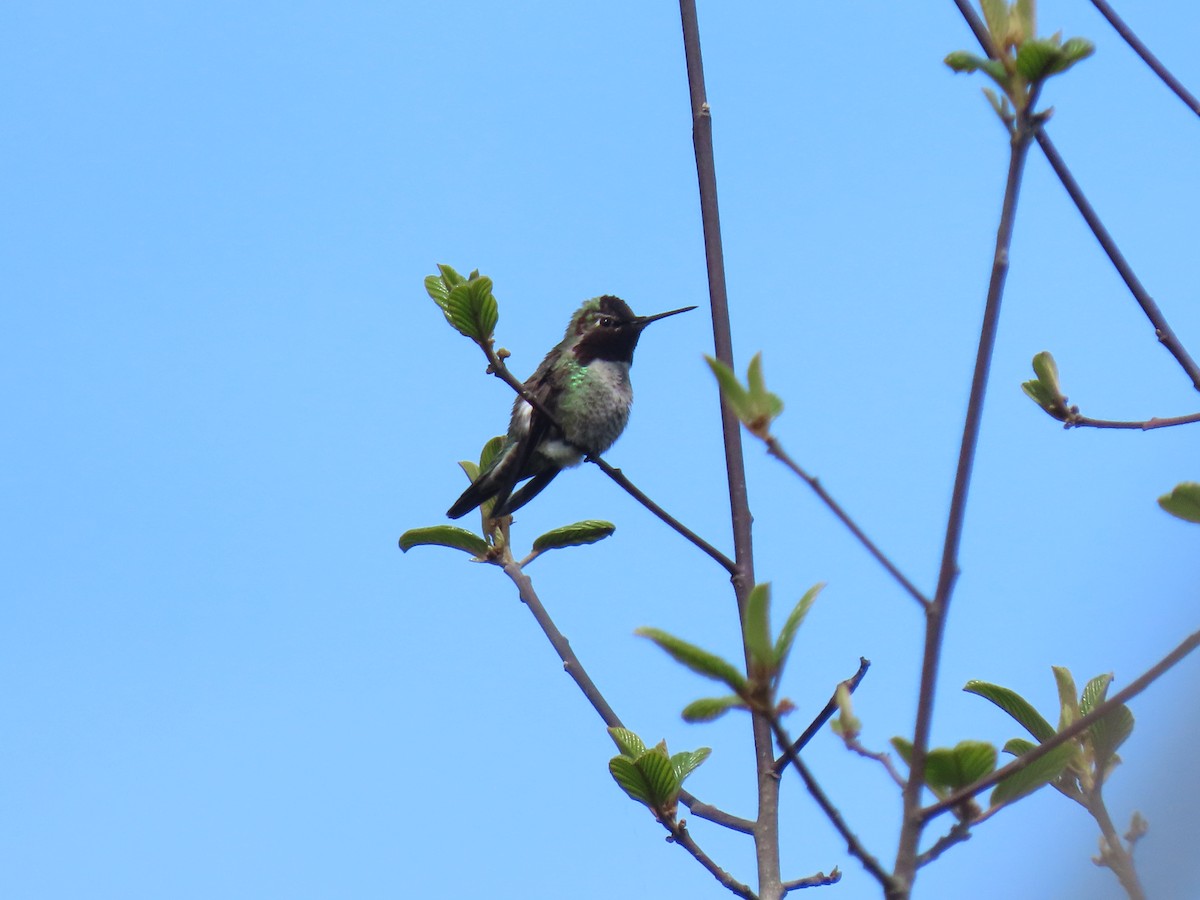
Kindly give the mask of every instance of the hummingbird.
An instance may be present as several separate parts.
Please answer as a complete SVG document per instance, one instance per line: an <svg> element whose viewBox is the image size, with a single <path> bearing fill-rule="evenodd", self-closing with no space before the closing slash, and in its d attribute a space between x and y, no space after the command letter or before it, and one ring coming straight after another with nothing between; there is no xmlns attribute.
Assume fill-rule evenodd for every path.
<svg viewBox="0 0 1200 900"><path fill-rule="evenodd" d="M551 414L549 418L519 395L514 403L506 438L498 454L446 512L449 518L458 518L494 497L493 516L509 515L542 491L562 469L580 464L585 455L602 454L616 441L628 423L633 396L629 373L635 348L644 329L652 322L697 308L692 306L648 316L638 316L618 297L606 295L586 300L572 316L563 339L546 356L523 387ZM513 494L518 481L530 480Z"/></svg>

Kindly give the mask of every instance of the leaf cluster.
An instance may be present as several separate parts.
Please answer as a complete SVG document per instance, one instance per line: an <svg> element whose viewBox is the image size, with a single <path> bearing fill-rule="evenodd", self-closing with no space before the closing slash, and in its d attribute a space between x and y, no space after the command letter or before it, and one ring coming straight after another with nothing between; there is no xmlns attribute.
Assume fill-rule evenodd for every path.
<svg viewBox="0 0 1200 900"><path fill-rule="evenodd" d="M730 409L752 434L764 440L768 440L770 423L782 413L783 405L781 398L766 390L763 378L761 352L752 358L748 368L746 385L742 385L728 365L712 357L705 357L719 384L723 398Z"/></svg>
<svg viewBox="0 0 1200 900"><path fill-rule="evenodd" d="M1000 118L1013 128L1014 112L1023 114L1029 110L1036 95L1045 79L1064 72L1094 52L1094 45L1084 38L1076 37L1063 41L1060 32L1043 39L1036 36L1036 0L1016 0L1012 3L1001 0L980 0L990 39L989 58L984 58L966 51L956 51L947 55L944 61L954 72L967 73L982 71L990 77L1001 90L1002 96L989 88L984 91Z"/></svg>
<svg viewBox="0 0 1200 900"><path fill-rule="evenodd" d="M448 323L465 336L481 344L491 341L498 321L498 304L492 293L493 281L474 269L466 279L448 265L438 264L439 274L425 277L424 285L428 294L441 309Z"/></svg>
<svg viewBox="0 0 1200 900"><path fill-rule="evenodd" d="M700 675L721 682L732 690L733 694L699 699L687 705L682 712L682 717L689 722L711 721L734 709L757 709L777 713L776 698L778 685L798 631L814 601L824 585L818 584L809 589L794 606L776 637L771 639L770 616L770 584L764 583L755 586L747 597L743 619L743 633L749 657L749 670L747 674L722 657L656 628L638 628L636 633L651 640L678 662Z"/></svg>
<svg viewBox="0 0 1200 900"><path fill-rule="evenodd" d="M1122 705L1115 708L1075 738L1065 742L1030 765L1014 773L996 786L990 799L993 806L1050 784L1066 796L1086 806L1086 799L1103 785L1120 760L1116 752L1133 730L1134 718L1127 706ZM1059 723L1056 729L1024 698L1013 690L983 681L970 681L964 687L965 691L983 697L1002 709L1027 730L1036 742L1020 738L1009 739L1003 750L1017 757L1047 741L1104 702L1113 675L1103 674L1091 679L1078 696L1073 676L1067 668L1052 667L1059 695Z"/></svg>
<svg viewBox="0 0 1200 900"><path fill-rule="evenodd" d="M674 819L683 782L711 754L711 749L706 747L669 755L665 740L648 749L637 733L623 728L609 728L608 732L621 753L609 761L609 772L619 786L633 799L644 804L664 823Z"/></svg>

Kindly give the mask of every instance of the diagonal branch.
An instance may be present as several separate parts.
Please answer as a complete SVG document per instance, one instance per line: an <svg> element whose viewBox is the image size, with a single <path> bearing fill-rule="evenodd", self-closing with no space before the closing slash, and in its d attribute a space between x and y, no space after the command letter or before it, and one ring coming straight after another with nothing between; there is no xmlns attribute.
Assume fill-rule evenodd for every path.
<svg viewBox="0 0 1200 900"><path fill-rule="evenodd" d="M1065 424L1065 428L1086 427L1117 429L1139 429L1143 431L1180 425L1200 422L1200 413L1195 413L1174 417L1153 417L1144 421L1119 421L1095 419L1079 415L1070 417Z"/></svg>
<svg viewBox="0 0 1200 900"><path fill-rule="evenodd" d="M894 882L893 878L864 846L856 834L851 830L839 811L825 793L806 765L792 748L792 741L784 730L777 717L771 716L771 725L776 739L783 749L784 757L790 765L796 769L810 794L846 842L848 851L860 861L868 872L886 889L891 888Z"/></svg>
<svg viewBox="0 0 1200 900"><path fill-rule="evenodd" d="M506 560L499 564L516 586L520 597L561 659L564 670L575 682L585 697L608 727L623 728L623 723L608 703L575 654L568 640L559 630L538 596L529 577L505 550ZM701 801L686 791L680 791L679 799L696 815L728 828L745 833L753 833L753 823L732 815Z"/></svg>
<svg viewBox="0 0 1200 900"><path fill-rule="evenodd" d="M928 607L929 601L924 595L891 561L867 536L857 524L842 508L825 489L817 477L810 475L789 456L775 436L769 434L766 441L769 454L779 460L806 483L871 554L914 599L924 607Z"/></svg>
<svg viewBox="0 0 1200 900"><path fill-rule="evenodd" d="M1142 284L1119 249L1043 128L1039 127L1036 132L1036 139L1044 154L1090 228L1154 328L1156 337L1175 358L1196 388L1200 391L1200 368L1188 352L1165 319L1161 310Z"/></svg>
<svg viewBox="0 0 1200 900"><path fill-rule="evenodd" d="M837 709L837 688L834 692L827 704L795 741L790 746L793 753L799 753L832 716ZM860 657L860 666L856 673L848 679L840 683L838 687L845 685L851 695L865 676L870 666L870 661L864 657ZM789 763L786 753L775 760L773 771L776 776L780 775Z"/></svg>
<svg viewBox="0 0 1200 900"><path fill-rule="evenodd" d="M1024 109L1018 111L1011 138L1010 160L995 245L995 251L962 436L936 591L926 614L925 640L909 776L903 791L904 813L894 873L900 887L896 896L907 896L916 877L918 848L924 821L920 814L920 801L925 782L925 767L931 729L937 678L947 616L958 571L958 559L973 463L978 442L987 383L996 336L1023 169L1038 118L1032 112L1036 99L1036 90Z"/></svg>
<svg viewBox="0 0 1200 900"><path fill-rule="evenodd" d="M1166 85L1196 114L1200 116L1200 102L1165 66L1149 49L1117 14L1105 0L1090 0L1093 4L1117 32Z"/></svg>
<svg viewBox="0 0 1200 900"><path fill-rule="evenodd" d="M732 893L748 900L758 900L757 895L746 885L738 881L713 861L698 845L691 836L683 820L662 822L671 835L670 841L679 845L693 856L718 882Z"/></svg>

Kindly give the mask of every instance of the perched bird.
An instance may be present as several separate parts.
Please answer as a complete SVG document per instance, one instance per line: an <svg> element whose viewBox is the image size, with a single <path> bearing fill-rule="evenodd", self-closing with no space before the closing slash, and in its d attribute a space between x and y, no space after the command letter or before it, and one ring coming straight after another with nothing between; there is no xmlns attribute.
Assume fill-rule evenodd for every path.
<svg viewBox="0 0 1200 900"><path fill-rule="evenodd" d="M458 518L494 497L493 516L508 515L540 493L563 468L579 465L585 454L601 454L624 432L633 402L629 370L640 335L650 322L697 308L691 306L649 316L636 316L625 301L607 294L587 301L574 313L562 341L549 352L524 387L550 414L549 418L522 397L515 400L505 442L495 458L447 511L449 518ZM528 482L513 494L517 483L527 478Z"/></svg>

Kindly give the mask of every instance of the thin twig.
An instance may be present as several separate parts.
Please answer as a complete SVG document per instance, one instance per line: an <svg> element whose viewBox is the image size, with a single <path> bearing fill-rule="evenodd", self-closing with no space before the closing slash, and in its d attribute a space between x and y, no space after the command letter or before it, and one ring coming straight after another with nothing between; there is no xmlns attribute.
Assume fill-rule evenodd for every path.
<svg viewBox="0 0 1200 900"><path fill-rule="evenodd" d="M999 769L921 810L919 815L922 820L927 821L947 810L953 808L1029 765L1089 728L1094 723L1142 692L1167 671L1200 646L1200 630L1192 634L1156 664L1122 690L1118 692L1051 738Z"/></svg>
<svg viewBox="0 0 1200 900"><path fill-rule="evenodd" d="M1099 858L1095 858L1095 862L1108 868L1114 873L1129 896L1131 900L1147 900L1136 871L1131 852L1126 849L1112 821L1102 797L1102 787L1098 782L1094 789L1086 795L1085 805L1101 829L1104 840Z"/></svg>
<svg viewBox="0 0 1200 900"><path fill-rule="evenodd" d="M594 463L607 475L653 514L732 574L737 571L733 561L668 513L633 484L620 470L613 467L599 456L588 453L585 448L575 448L584 453L588 461ZM525 387L511 372L490 342L479 342L489 362L489 372L502 380L512 388L528 403L548 420L565 437L565 432L553 415L539 399L530 392Z"/></svg>
<svg viewBox="0 0 1200 900"><path fill-rule="evenodd" d="M856 738L845 738L844 742L847 748L853 752L865 758L873 760L882 765L894 782L903 790L906 780L897 772L889 753L869 750Z"/></svg>
<svg viewBox="0 0 1200 900"><path fill-rule="evenodd" d="M800 776L810 794L846 842L848 851L860 861L868 872L887 890L893 886L893 878L865 847L855 833L851 830L839 811L830 800L800 757L792 748L792 741L786 733L777 717L771 717L771 724L775 737L783 751L784 757Z"/></svg>
<svg viewBox="0 0 1200 900"><path fill-rule="evenodd" d="M929 601L924 595L890 560L866 535L862 530L825 489L818 478L809 474L790 457L775 436L769 435L766 439L768 453L780 461L805 482L871 554L914 599L924 607L928 607Z"/></svg>
<svg viewBox="0 0 1200 900"><path fill-rule="evenodd" d="M746 885L738 881L713 861L696 843L689 833L683 820L662 822L671 835L670 841L679 845L688 852L707 870L713 875L716 880L731 892L748 900L758 900L757 895Z"/></svg>
<svg viewBox="0 0 1200 900"><path fill-rule="evenodd" d="M733 367L733 349L723 257L712 134L712 119L706 96L696 0L679 0L692 122L692 129L711 308L715 358ZM769 776L774 760L770 722L760 710L750 710L757 780L757 820L754 834L759 894L766 900L779 900L783 895L779 849L778 806L779 781ZM739 623L743 621L746 603L755 581L751 530L752 518L748 499L740 422L718 395L722 429L736 566L730 574L736 597ZM744 657L749 670L751 653L742 629Z"/></svg>
<svg viewBox="0 0 1200 900"><path fill-rule="evenodd" d="M1196 389L1200 391L1200 368L1184 347L1166 320L1161 310L1137 277L1089 202L1044 129L1039 127L1034 135L1044 154L1090 228L1154 328L1157 339L1172 354L1191 380Z"/></svg>
<svg viewBox="0 0 1200 900"><path fill-rule="evenodd" d="M971 838L970 828L973 823L959 822L952 827L948 833L937 840L930 848L919 855L917 861L917 867L920 868L928 864L936 859L951 846L965 841Z"/></svg>
<svg viewBox="0 0 1200 900"><path fill-rule="evenodd" d="M799 753L832 716L837 710L837 687L827 704L795 741L791 745L791 750L795 753ZM864 657L860 657L860 666L854 675L840 683L838 687L845 686L852 695L865 676L871 664L869 660ZM773 773L777 776L788 766L788 758L786 753L775 760L773 767Z"/></svg>
<svg viewBox="0 0 1200 900"><path fill-rule="evenodd" d="M529 577L510 556L502 562L497 562L517 587L519 595L558 654L566 671L608 727L623 728L622 722L591 678L571 647L569 641L559 630L538 596ZM746 833L752 833L753 823L727 813L711 805L702 802L686 791L681 791L679 799L697 815L722 826Z"/></svg>
<svg viewBox="0 0 1200 900"><path fill-rule="evenodd" d="M822 872L803 878L785 881L782 886L785 893L808 888L832 885L841 880L842 874L836 865L827 876Z"/></svg>
<svg viewBox="0 0 1200 900"><path fill-rule="evenodd" d="M894 874L900 886L895 896L907 896L916 875L918 848L924 822L920 814L920 801L925 782L925 766L931 730L935 693L946 620L958 571L958 556L965 519L966 504L982 417L985 394L996 336L1023 169L1036 123L1033 111L1036 98L1036 87L1026 106L1018 111L1011 139L1010 161L995 244L994 256L961 442L937 585L932 604L927 609L925 639L916 719L910 761L910 773L903 792L904 812Z"/></svg>
<svg viewBox="0 0 1200 900"><path fill-rule="evenodd" d="M1145 45L1105 0L1092 0L1093 4L1108 21L1117 32L1155 73L1196 115L1200 116L1200 102L1165 66Z"/></svg>
<svg viewBox="0 0 1200 900"><path fill-rule="evenodd" d="M1143 421L1118 421L1097 419L1076 415L1066 420L1063 425L1067 428L1086 427L1117 429L1137 429L1142 431L1200 422L1200 412L1176 417L1156 417Z"/></svg>

